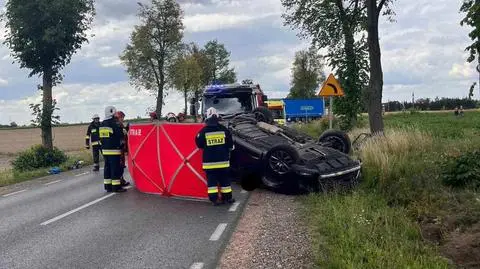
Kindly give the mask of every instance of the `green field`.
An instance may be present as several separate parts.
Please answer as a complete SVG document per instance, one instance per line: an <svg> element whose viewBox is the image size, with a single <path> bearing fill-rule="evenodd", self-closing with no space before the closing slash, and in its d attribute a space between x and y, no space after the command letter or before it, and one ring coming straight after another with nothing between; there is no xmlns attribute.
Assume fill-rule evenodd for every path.
<svg viewBox="0 0 480 269"><path fill-rule="evenodd" d="M480 260L480 163L480 143L479 129L480 125L480 111L467 111L463 117L456 117L451 113L403 113L384 115L386 137L370 139L353 155L363 160L363 182L351 193L316 194L302 199L305 206L305 217L310 226L316 257L316 263L319 268L451 268L454 264L463 268L480 268ZM300 126L302 130L316 136L320 134L326 124L317 123L306 126ZM364 119L359 121L360 127L350 133L352 138L360 132L369 132Z"/></svg>

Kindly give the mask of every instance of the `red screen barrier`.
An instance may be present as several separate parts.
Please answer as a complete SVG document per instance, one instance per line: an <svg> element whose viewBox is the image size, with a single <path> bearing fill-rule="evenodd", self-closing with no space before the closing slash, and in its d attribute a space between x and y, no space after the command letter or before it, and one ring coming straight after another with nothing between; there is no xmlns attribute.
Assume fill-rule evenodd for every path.
<svg viewBox="0 0 480 269"><path fill-rule="evenodd" d="M137 189L142 192L184 198L191 198L204 200L208 199L206 178L202 166L202 151L197 148L195 142L195 136L205 124L201 123L194 123L190 124L180 123L149 123L147 124L130 124L128 144L129 149L128 160L128 169Z"/></svg>

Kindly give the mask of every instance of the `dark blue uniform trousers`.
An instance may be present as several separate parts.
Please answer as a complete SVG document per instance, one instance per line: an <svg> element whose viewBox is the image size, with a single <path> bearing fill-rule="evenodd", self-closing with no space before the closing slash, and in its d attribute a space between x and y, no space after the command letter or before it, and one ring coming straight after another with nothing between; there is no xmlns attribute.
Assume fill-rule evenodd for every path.
<svg viewBox="0 0 480 269"><path fill-rule="evenodd" d="M228 168L222 168L220 169L206 169L205 172L207 177L208 191L208 195L211 202L217 202L218 198L218 185L220 185L220 189L223 201L228 202L232 200L232 194L231 181L229 177Z"/></svg>

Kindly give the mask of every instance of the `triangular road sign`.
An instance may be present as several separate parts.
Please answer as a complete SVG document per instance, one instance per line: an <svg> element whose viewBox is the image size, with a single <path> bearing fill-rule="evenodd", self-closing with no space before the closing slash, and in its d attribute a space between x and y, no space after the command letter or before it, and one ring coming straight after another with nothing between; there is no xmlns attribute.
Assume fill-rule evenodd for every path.
<svg viewBox="0 0 480 269"><path fill-rule="evenodd" d="M330 96L343 96L344 92L340 84L333 75L334 74L330 74L329 76L322 86L322 87L319 93L319 96L327 97Z"/></svg>

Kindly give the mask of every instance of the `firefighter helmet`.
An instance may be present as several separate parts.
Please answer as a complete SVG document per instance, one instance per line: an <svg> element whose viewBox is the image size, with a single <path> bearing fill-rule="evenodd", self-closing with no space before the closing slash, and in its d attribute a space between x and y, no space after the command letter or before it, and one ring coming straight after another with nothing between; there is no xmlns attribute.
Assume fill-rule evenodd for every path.
<svg viewBox="0 0 480 269"><path fill-rule="evenodd" d="M109 119L113 117L116 112L116 108L113 106L107 106L105 109L105 119Z"/></svg>
<svg viewBox="0 0 480 269"><path fill-rule="evenodd" d="M92 117L92 119L99 119L100 118L98 114L94 114Z"/></svg>

